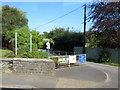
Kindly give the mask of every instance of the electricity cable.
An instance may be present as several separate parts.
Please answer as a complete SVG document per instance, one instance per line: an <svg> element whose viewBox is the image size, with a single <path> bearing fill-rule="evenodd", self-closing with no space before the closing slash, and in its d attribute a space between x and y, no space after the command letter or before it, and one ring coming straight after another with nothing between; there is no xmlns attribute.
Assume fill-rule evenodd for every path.
<svg viewBox="0 0 120 90"><path fill-rule="evenodd" d="M46 25L55 21L68 15L71 13L75 12L76 11L80 8L82 7L79 7L63 15L52 20L39 26L34 29L36 29L42 26Z"/></svg>

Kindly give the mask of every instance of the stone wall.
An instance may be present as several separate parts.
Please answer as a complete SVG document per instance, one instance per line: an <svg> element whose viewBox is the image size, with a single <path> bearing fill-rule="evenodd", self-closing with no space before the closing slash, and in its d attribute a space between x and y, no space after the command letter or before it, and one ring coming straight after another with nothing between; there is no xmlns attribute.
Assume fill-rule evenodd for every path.
<svg viewBox="0 0 120 90"><path fill-rule="evenodd" d="M25 74L29 74L44 75L54 75L55 69L55 65L54 61L53 61L49 59L37 59L23 58L0 58L0 64L2 67L2 72L6 72L13 73L22 74L20 73Z"/></svg>

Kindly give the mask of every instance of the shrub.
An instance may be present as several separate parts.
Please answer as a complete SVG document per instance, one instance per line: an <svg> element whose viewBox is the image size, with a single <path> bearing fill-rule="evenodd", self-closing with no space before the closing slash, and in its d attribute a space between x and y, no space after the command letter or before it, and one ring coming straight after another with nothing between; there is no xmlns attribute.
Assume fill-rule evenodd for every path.
<svg viewBox="0 0 120 90"><path fill-rule="evenodd" d="M102 63L110 62L111 61L110 58L111 54L110 56L110 53L107 51L104 50L100 52L99 55L99 62Z"/></svg>
<svg viewBox="0 0 120 90"><path fill-rule="evenodd" d="M88 58L87 57L87 61L93 62L97 62L97 60L96 59Z"/></svg>
<svg viewBox="0 0 120 90"><path fill-rule="evenodd" d="M31 52L25 52L17 55L17 57L22 58L48 58L49 55L45 52L41 51L33 51Z"/></svg>
<svg viewBox="0 0 120 90"><path fill-rule="evenodd" d="M55 67L58 68L58 58L56 57L51 57L51 61L52 59L55 63Z"/></svg>
<svg viewBox="0 0 120 90"><path fill-rule="evenodd" d="M25 45L19 45L18 48L18 54L22 54L25 53L30 52L30 44L28 43L23 44ZM37 48L37 44L33 43L32 46L32 51L37 51L38 49Z"/></svg>
<svg viewBox="0 0 120 90"><path fill-rule="evenodd" d="M37 44L33 43L32 46L32 52L30 52L30 44L28 43L23 44L25 45L20 45L18 48L18 55L15 57L22 58L48 58L49 55L45 52L41 51L38 51Z"/></svg>
<svg viewBox="0 0 120 90"><path fill-rule="evenodd" d="M7 58L11 58L15 57L14 52L10 50L1 49L0 52L1 53L0 57Z"/></svg>

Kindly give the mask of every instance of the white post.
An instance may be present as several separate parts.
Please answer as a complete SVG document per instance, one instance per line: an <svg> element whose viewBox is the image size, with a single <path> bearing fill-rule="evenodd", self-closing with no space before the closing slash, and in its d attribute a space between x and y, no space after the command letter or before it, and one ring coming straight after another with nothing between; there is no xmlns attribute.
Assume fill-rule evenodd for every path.
<svg viewBox="0 0 120 90"><path fill-rule="evenodd" d="M17 32L15 32L15 55L17 55Z"/></svg>
<svg viewBox="0 0 120 90"><path fill-rule="evenodd" d="M69 59L69 65L68 65L70 68L70 56Z"/></svg>
<svg viewBox="0 0 120 90"><path fill-rule="evenodd" d="M32 34L30 34L30 52L32 52Z"/></svg>

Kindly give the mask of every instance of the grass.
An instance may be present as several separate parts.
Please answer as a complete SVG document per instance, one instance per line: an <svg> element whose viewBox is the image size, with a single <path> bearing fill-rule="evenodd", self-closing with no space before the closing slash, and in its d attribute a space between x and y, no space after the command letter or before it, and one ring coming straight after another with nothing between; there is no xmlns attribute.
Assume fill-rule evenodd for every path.
<svg viewBox="0 0 120 90"><path fill-rule="evenodd" d="M102 64L111 65L112 66L116 66L120 67L120 64L118 63L100 63Z"/></svg>
<svg viewBox="0 0 120 90"><path fill-rule="evenodd" d="M47 53L43 51L33 51L31 52L22 52L20 53L15 57L20 58L47 58L51 56L52 55L50 55Z"/></svg>
<svg viewBox="0 0 120 90"><path fill-rule="evenodd" d="M110 62L112 63L108 62L100 63L93 61L88 61L91 62L101 64L111 65L112 66L116 66L120 67L120 63L116 63Z"/></svg>
<svg viewBox="0 0 120 90"><path fill-rule="evenodd" d="M120 63L109 62L105 62L101 63L97 61L99 60L88 58L87 57L87 61L100 64L104 64L113 66L117 66L120 67Z"/></svg>
<svg viewBox="0 0 120 90"><path fill-rule="evenodd" d="M15 58L13 57L22 58L47 58L51 56L52 55L50 55L47 53L43 51L33 51L32 53L28 52L23 52L19 54L16 56L14 55L13 51L5 49L0 49L0 58Z"/></svg>
<svg viewBox="0 0 120 90"><path fill-rule="evenodd" d="M0 58L12 58L16 56L14 54L13 51L5 49L0 49ZM37 54L33 52L31 58L37 58L35 57L40 58L47 58L53 56L48 54L48 53L41 51L40 50L37 56ZM116 63L110 62L112 63L108 62L110 63L105 62L107 63L98 63L100 64L104 64L113 66L117 66L120 67L120 63ZM56 58L50 58L57 63L58 61L58 59ZM91 62L96 63L95 60L90 59L86 59ZM29 57L28 54L24 56L26 56L26 57L23 58L28 58ZM19 58L22 58L23 56L19 56Z"/></svg>
<svg viewBox="0 0 120 90"><path fill-rule="evenodd" d="M14 55L13 51L5 49L0 49L0 58L4 57L8 58L9 57L14 57Z"/></svg>

